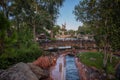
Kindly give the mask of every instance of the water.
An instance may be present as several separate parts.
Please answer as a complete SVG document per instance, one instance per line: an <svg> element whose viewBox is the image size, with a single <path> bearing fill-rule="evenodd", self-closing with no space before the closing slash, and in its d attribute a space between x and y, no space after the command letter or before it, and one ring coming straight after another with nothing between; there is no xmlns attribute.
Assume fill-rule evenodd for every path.
<svg viewBox="0 0 120 80"><path fill-rule="evenodd" d="M65 70L64 72L65 68L64 65L65 67L64 62L64 56L61 55L57 60L56 65L51 68L51 76L53 80L65 80Z"/></svg>
<svg viewBox="0 0 120 80"><path fill-rule="evenodd" d="M78 70L75 63L75 57L73 56L67 55L66 57L62 55L61 54L58 58L55 66L51 67L51 71L50 69L51 73L50 73L53 80L80 80ZM66 62L65 63L64 65L64 58Z"/></svg>
<svg viewBox="0 0 120 80"><path fill-rule="evenodd" d="M66 80L80 80L78 70L75 63L75 59L74 56L67 55L66 58Z"/></svg>
<svg viewBox="0 0 120 80"><path fill-rule="evenodd" d="M62 47L58 47L58 49L71 49L73 47L69 46L60 46Z"/></svg>

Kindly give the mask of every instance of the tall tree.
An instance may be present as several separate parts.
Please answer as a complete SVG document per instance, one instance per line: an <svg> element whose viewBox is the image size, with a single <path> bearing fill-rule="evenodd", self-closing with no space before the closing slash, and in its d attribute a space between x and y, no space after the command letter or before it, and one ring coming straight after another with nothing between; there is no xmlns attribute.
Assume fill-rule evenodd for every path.
<svg viewBox="0 0 120 80"><path fill-rule="evenodd" d="M24 1L20 0L16 0L16 3L15 4L17 5L16 10L13 11L16 11L17 15L15 16L18 17L18 20L15 21L20 21L19 19L25 20L23 21L26 22L27 20L27 25L28 23L31 27L32 25L33 31L34 41L35 39L35 35L40 32L38 31L44 29L44 27L48 29L52 29L50 28L54 26L52 25L55 23L53 23L56 18L57 13L58 15L59 8L61 5L63 1L64 0L50 0L52 1L46 0L30 0ZM21 19L22 15L24 15L23 18L22 17ZM19 12L23 12L22 14Z"/></svg>
<svg viewBox="0 0 120 80"><path fill-rule="evenodd" d="M62 6L62 4L64 0L1 0L0 3L0 11L2 11L6 17L7 18L12 22L12 26L13 26L15 30L17 30L18 39L18 43L17 44L19 45L24 44L22 42L26 41L27 44L28 41L26 40L30 39L31 41L31 37L27 38L29 39L23 39L22 41L22 36L24 38L27 34L28 36L32 35L34 37L32 37L35 43L35 41L36 35L40 33L40 32L44 32L46 28L47 29L52 29L53 26L56 19L58 15L60 6ZM28 29L29 34L28 34L24 32ZM11 31L9 30L8 30L9 32Z"/></svg>
<svg viewBox="0 0 120 80"><path fill-rule="evenodd" d="M12 49L14 46L15 41L16 43L16 37L14 28L10 26L10 22L6 17L3 12L0 12L0 54L4 53L8 53L8 54L12 53L13 49ZM8 30L12 31L13 32L8 32Z"/></svg>
<svg viewBox="0 0 120 80"><path fill-rule="evenodd" d="M118 0L108 0L110 1L106 0L81 0L77 6L75 6L74 14L76 15L76 19L83 22L88 23L93 27L92 29L94 30L95 38L98 44L98 46L104 48L103 50L104 52L104 58L103 63L105 68L107 64L108 54L107 54L111 46L111 49L115 50L119 50L120 49L119 40L120 42L120 37L118 36L120 32L119 28L120 22L119 24L120 19L119 12L120 7L117 5L120 5L120 1Z"/></svg>

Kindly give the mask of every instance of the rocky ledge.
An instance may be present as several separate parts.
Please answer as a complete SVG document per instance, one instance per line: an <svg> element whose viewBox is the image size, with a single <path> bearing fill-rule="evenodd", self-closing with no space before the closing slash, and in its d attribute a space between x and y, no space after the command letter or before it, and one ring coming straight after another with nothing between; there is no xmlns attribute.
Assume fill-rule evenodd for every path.
<svg viewBox="0 0 120 80"><path fill-rule="evenodd" d="M37 66L31 63L25 63L21 62L5 70L0 70L0 80L41 80L49 77L49 72L45 70L44 70Z"/></svg>

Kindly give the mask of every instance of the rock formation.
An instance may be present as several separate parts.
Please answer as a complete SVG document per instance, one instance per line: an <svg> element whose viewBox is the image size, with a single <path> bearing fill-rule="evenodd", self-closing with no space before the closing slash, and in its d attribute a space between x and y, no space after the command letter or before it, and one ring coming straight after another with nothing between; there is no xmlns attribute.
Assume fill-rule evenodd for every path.
<svg viewBox="0 0 120 80"><path fill-rule="evenodd" d="M38 79L42 80L40 79L45 78L49 76L48 72L43 70L40 68L31 63L28 64L21 62L17 64L10 68L5 70L1 70L0 73L0 80L40 80Z"/></svg>
<svg viewBox="0 0 120 80"><path fill-rule="evenodd" d="M43 56L39 57L35 62L34 60L33 64L42 68L43 69L49 69L49 67L55 65L56 61L56 57L50 56Z"/></svg>

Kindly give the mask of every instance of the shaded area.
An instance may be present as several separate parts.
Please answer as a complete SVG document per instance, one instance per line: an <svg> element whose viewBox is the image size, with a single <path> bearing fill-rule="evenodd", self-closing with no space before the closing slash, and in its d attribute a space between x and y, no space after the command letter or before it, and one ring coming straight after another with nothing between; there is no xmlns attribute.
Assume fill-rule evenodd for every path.
<svg viewBox="0 0 120 80"><path fill-rule="evenodd" d="M67 55L66 58L66 80L80 80L78 70L75 63L75 59L74 56Z"/></svg>

